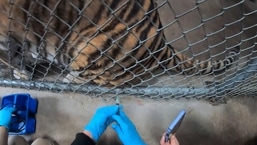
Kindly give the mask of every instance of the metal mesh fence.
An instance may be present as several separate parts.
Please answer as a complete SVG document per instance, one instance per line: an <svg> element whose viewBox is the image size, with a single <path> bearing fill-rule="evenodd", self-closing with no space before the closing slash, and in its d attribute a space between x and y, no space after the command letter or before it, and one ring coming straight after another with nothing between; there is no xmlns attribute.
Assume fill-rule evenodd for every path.
<svg viewBox="0 0 257 145"><path fill-rule="evenodd" d="M32 0L1 0L0 5L1 24L0 33L1 59L0 86L12 87L60 92L65 91L88 94L93 97L101 97L107 100L116 96L130 95L156 99L169 99L190 98L214 100L225 100L231 97L244 96L253 96L257 95L256 82L257 60L255 54L257 18L257 5L254 1L240 0L200 0L192 1L168 0L150 1L131 0L113 1L96 0L92 1L88 0L50 0L46 1ZM214 62L218 60L225 60L231 51L237 47L241 48L236 59L232 61L230 67L223 66L218 73L213 70L205 75L197 68L198 72L191 74L187 73L187 68L179 68L180 72L175 73L173 69L190 60L202 60L200 63ZM123 78L123 82L113 86L106 86L101 82L112 82L117 78ZM170 50L164 51L168 45L174 46L173 54L168 56ZM188 60L178 59L173 55L184 54ZM165 66L165 62L173 59L173 66ZM150 41L157 45L151 49L153 45L146 45ZM83 63L83 68L76 66ZM129 82L136 79L137 83ZM194 67L199 67L198 61ZM149 77L142 77L145 73ZM87 54L80 55L78 54L88 52ZM148 67L151 63L156 65ZM72 79L67 81L67 76ZM126 74L130 74L128 80ZM160 22L155 19L160 19Z"/></svg>

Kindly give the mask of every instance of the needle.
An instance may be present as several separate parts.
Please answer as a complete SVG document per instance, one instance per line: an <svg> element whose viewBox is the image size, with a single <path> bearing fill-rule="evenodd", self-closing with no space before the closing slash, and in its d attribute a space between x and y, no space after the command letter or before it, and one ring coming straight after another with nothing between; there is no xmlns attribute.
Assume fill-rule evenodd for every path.
<svg viewBox="0 0 257 145"><path fill-rule="evenodd" d="M115 104L119 106L120 102L119 101L118 95L117 97L116 95Z"/></svg>
<svg viewBox="0 0 257 145"><path fill-rule="evenodd" d="M118 106L118 115L119 113L120 109L119 111L120 107L119 105L120 105L119 97L117 96L116 95L115 104L116 105Z"/></svg>

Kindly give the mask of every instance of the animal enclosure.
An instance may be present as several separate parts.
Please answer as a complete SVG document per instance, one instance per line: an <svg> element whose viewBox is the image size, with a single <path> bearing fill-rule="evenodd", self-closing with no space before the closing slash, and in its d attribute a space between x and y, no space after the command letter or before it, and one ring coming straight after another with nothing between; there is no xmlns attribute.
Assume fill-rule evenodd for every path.
<svg viewBox="0 0 257 145"><path fill-rule="evenodd" d="M0 86L12 87L60 92L65 91L88 94L93 97L101 97L106 100L119 95L128 95L156 99L172 99L189 98L204 99L215 101L224 101L230 97L245 96L256 96L257 92L256 83L257 60L256 55L257 5L254 1L242 0L183 0L161 0L157 1L151 0L123 0L119 1L111 0L76 0L72 1L66 0L55 0L41 1L3 0L0 4L0 26L0 48L1 52L0 59L1 64L0 81Z"/></svg>

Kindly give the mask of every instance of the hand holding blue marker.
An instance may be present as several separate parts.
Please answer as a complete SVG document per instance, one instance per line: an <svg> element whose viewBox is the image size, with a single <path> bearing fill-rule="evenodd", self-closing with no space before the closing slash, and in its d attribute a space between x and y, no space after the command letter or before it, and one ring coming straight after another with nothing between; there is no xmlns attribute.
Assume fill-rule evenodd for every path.
<svg viewBox="0 0 257 145"><path fill-rule="evenodd" d="M169 126L167 130L166 129L165 138L165 142L168 142L170 139L170 135L175 134L175 133L178 129L186 113L186 112L185 110L181 110L177 116L172 122Z"/></svg>

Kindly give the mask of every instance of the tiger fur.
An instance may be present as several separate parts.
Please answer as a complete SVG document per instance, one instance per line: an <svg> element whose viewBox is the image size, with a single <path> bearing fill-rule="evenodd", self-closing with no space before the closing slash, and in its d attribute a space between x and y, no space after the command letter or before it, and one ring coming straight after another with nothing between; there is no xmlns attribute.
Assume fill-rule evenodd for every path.
<svg viewBox="0 0 257 145"><path fill-rule="evenodd" d="M7 51L22 51L28 55L25 62L34 63L31 58L52 61L64 69L68 69L70 73L64 78L63 82L69 82L80 83L86 80L90 80L96 84L110 87L115 86L140 84L144 78L150 77L153 71L160 68L188 74L193 74L199 72L203 74L207 74L213 71L228 68L236 58L237 51L232 50L224 60L201 62L203 61L190 59L176 50L170 45L166 43L156 4L154 0L71 0L0 0L0 46L1 49ZM19 44L21 48L12 48L11 43L15 43ZM14 66L21 65L14 62ZM25 71L23 66L21 71Z"/></svg>

